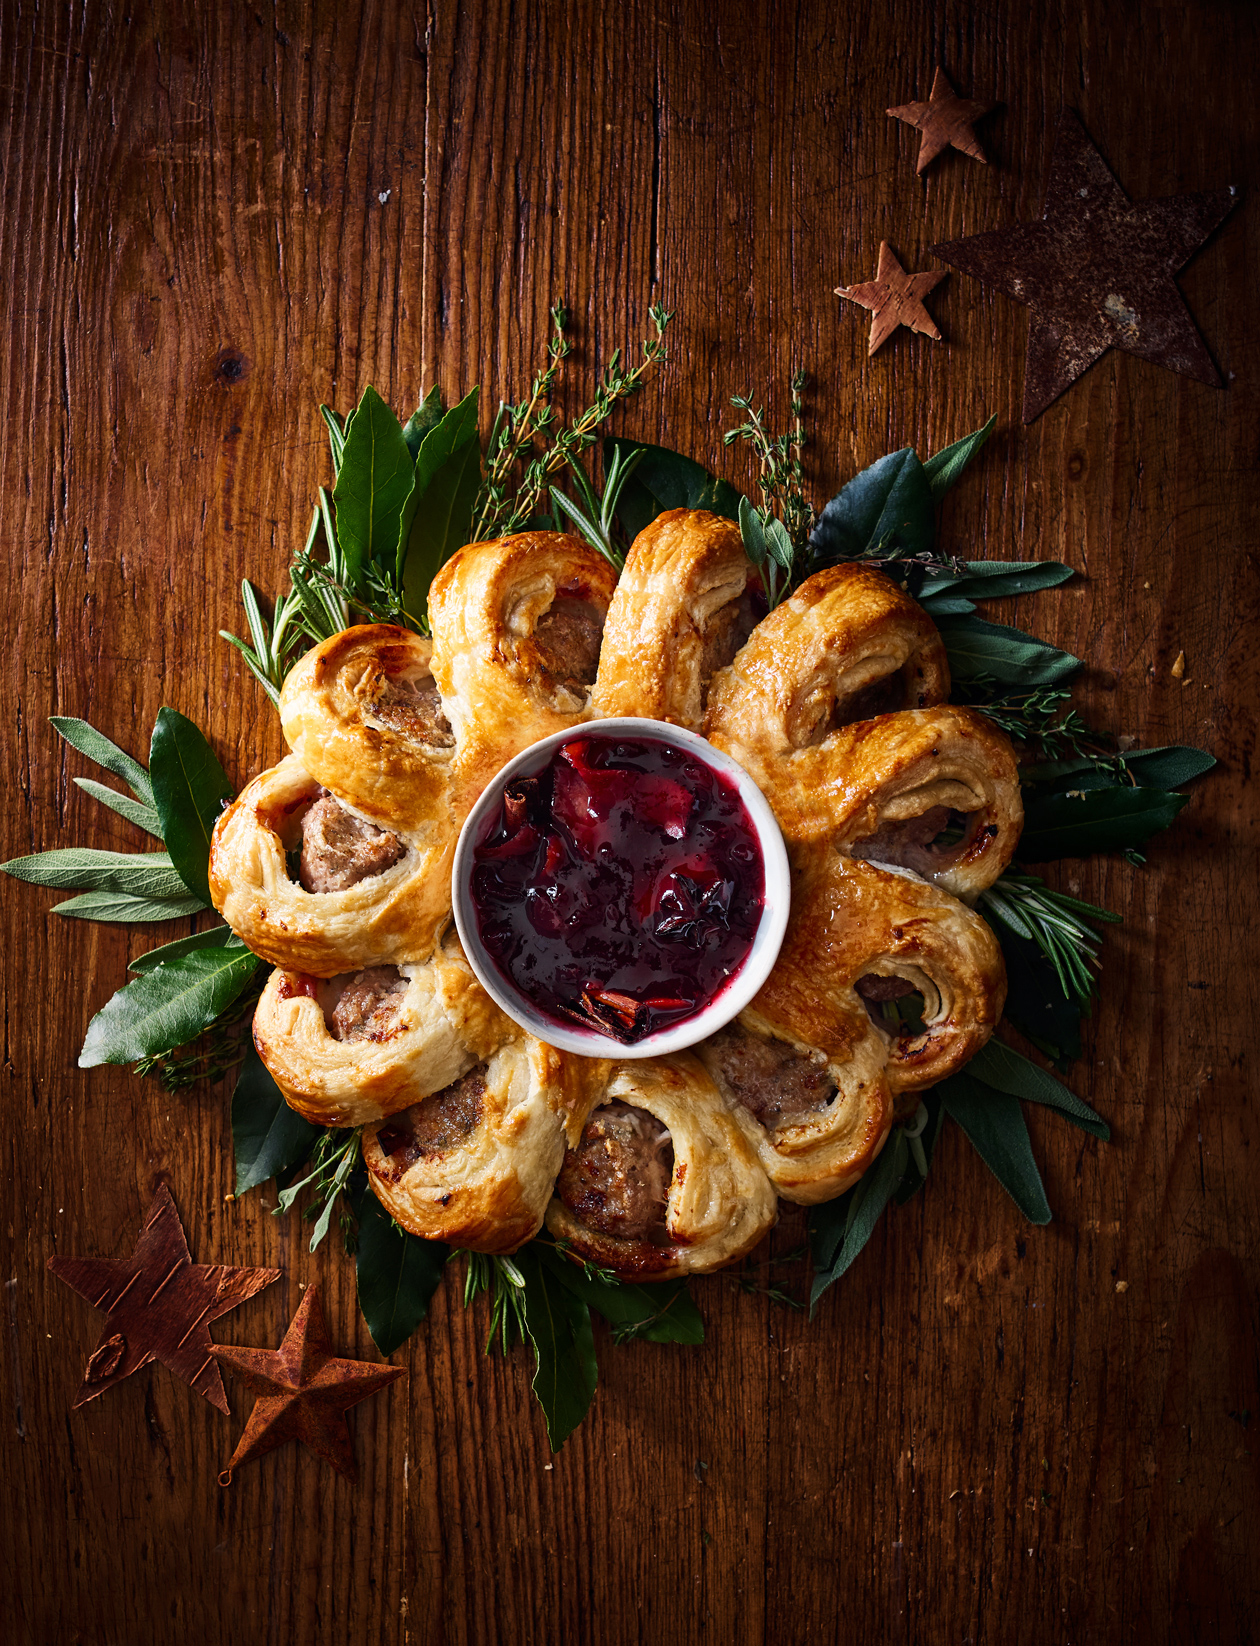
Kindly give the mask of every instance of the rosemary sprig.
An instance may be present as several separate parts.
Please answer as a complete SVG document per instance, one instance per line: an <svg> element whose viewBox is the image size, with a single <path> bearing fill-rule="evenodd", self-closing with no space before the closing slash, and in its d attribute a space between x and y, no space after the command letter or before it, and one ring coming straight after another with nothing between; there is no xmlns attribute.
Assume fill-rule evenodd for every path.
<svg viewBox="0 0 1260 1646"><path fill-rule="evenodd" d="M308 1187L313 1188L316 1198L303 1212L303 1220L316 1220L309 1250L314 1251L326 1236L337 1200L346 1190L349 1179L360 1158L361 1128L326 1130L317 1141L310 1158L314 1168L305 1176L282 1191L272 1215L282 1215L290 1210L301 1192ZM349 1250L348 1235L353 1226L353 1216L344 1211L340 1220Z"/></svg>
<svg viewBox="0 0 1260 1646"><path fill-rule="evenodd" d="M624 565L626 550L614 539L613 532L617 505L623 488L646 453L644 448L636 449L627 459L619 445L614 445L612 462L608 465L602 497L596 494L583 466L575 457L569 456L568 463L582 499L582 507L576 504L554 485L549 490L557 519L566 518L579 534L620 572Z"/></svg>
<svg viewBox="0 0 1260 1646"><path fill-rule="evenodd" d="M514 1344L526 1338L524 1290L526 1281L517 1264L509 1257L470 1252L465 1276L464 1307L468 1307L483 1293L488 1295L490 1303L490 1327L483 1353L490 1355L498 1340L499 1351L506 1354Z"/></svg>
<svg viewBox="0 0 1260 1646"><path fill-rule="evenodd" d="M1052 966L1065 996L1088 1010L1095 984L1094 972L1098 969L1102 937L1085 922L1089 920L1116 923L1123 919L1119 914L1046 887L1039 877L1006 873L978 897L983 910L1017 936L1032 941Z"/></svg>

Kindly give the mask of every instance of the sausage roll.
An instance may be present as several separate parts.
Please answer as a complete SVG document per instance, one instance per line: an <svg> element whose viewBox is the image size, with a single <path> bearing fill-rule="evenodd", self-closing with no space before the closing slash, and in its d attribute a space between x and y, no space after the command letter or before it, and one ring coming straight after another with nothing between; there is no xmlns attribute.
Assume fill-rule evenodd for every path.
<svg viewBox="0 0 1260 1646"><path fill-rule="evenodd" d="M253 780L219 818L212 835L209 875L212 903L252 951L274 964L323 978L358 968L422 958L432 950L435 931L449 910L449 878L454 836L448 828L437 840L414 840L400 828L380 827L331 796L292 755Z"/></svg>
<svg viewBox="0 0 1260 1646"><path fill-rule="evenodd" d="M820 744L837 729L888 713L931 706L948 699L949 679L945 648L928 614L888 578L874 569L850 564L817 572L760 623L730 665L713 678L704 734L757 775L798 750Z"/></svg>
<svg viewBox="0 0 1260 1646"><path fill-rule="evenodd" d="M477 1252L508 1253L538 1233L565 1153L566 1137L608 1076L605 1062L569 1056L519 1032L440 1090L363 1133L363 1156L373 1192L396 1221L413 1233Z"/></svg>
<svg viewBox="0 0 1260 1646"><path fill-rule="evenodd" d="M566 1152L546 1219L548 1230L577 1254L632 1280L652 1280L715 1269L746 1254L775 1223L775 1194L752 1145L698 1061L688 1054L621 1064L615 1070L576 1143Z"/></svg>
<svg viewBox="0 0 1260 1646"><path fill-rule="evenodd" d="M255 1047L291 1106L310 1121L327 1126L363 1124L380 1120L444 1088L519 1032L479 985L454 938L424 965L376 965L325 980L279 969L269 979L254 1015Z"/></svg>
<svg viewBox="0 0 1260 1646"><path fill-rule="evenodd" d="M705 512L677 509L661 514L634 540L610 607L591 706L597 717L635 715L666 721L700 732L710 679L731 661L754 627L753 570L743 549L739 527L729 520Z"/></svg>

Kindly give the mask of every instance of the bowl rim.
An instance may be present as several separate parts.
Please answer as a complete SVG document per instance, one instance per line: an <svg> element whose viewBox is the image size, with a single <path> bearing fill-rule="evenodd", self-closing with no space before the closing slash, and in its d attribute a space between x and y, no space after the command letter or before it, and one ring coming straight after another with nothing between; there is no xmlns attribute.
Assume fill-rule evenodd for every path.
<svg viewBox="0 0 1260 1646"><path fill-rule="evenodd" d="M762 791L743 766L698 734L667 722L643 717L624 716L583 721L538 740L512 758L490 779L465 819L456 843L451 873L452 911L463 951L477 979L500 1008L533 1037L559 1050L595 1058L634 1059L663 1056L692 1047L732 1021L752 1000L767 979L777 959L786 932L791 900L791 879L786 847L776 818ZM514 777L533 774L547 763L555 749L568 742L588 735L642 737L683 747L734 783L753 825L762 855L764 882L763 909L753 942L738 972L701 1012L628 1045L604 1033L556 1024L500 972L483 947L477 929L470 885L475 841L487 816L498 803L503 786Z"/></svg>

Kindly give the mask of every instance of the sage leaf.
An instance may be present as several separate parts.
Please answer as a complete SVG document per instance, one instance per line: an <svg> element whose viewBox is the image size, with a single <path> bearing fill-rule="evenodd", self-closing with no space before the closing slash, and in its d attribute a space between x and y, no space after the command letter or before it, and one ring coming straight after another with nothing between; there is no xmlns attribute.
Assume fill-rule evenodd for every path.
<svg viewBox="0 0 1260 1646"><path fill-rule="evenodd" d="M140 802L149 807L153 806L153 795L148 772L145 768L87 722L76 718L55 716L50 718L50 723L67 742L94 762L125 781Z"/></svg>
<svg viewBox="0 0 1260 1646"><path fill-rule="evenodd" d="M620 445L624 458L642 452L633 475L626 482L618 497L616 514L630 542L662 512L679 508L707 511L732 520L740 519L741 493L727 481L718 478L694 460L666 447L610 438L604 441L603 454L606 472L613 459L613 447Z"/></svg>
<svg viewBox="0 0 1260 1646"><path fill-rule="evenodd" d="M1183 794L1147 788L1104 788L1032 798L1025 806L1025 822L1018 849L1021 861L1034 862L1089 856L1098 853L1140 849L1152 835L1168 828L1190 797Z"/></svg>
<svg viewBox="0 0 1260 1646"><path fill-rule="evenodd" d="M920 593L919 602L927 613L934 618L953 615L961 615L973 613L976 609L972 600L946 595L925 596Z"/></svg>
<svg viewBox="0 0 1260 1646"><path fill-rule="evenodd" d="M371 1192L365 1195L359 1210L356 1260L358 1304L377 1350L385 1357L395 1352L414 1332L427 1314L429 1303L444 1274L451 1249L443 1243L422 1239L399 1228Z"/></svg>
<svg viewBox="0 0 1260 1646"><path fill-rule="evenodd" d="M911 447L885 456L854 477L827 504L810 534L808 568L811 573L844 560L871 556L877 552L914 554L932 551L935 528L932 490L923 466Z"/></svg>
<svg viewBox="0 0 1260 1646"><path fill-rule="evenodd" d="M994 1090L1056 1109L1078 1127L1103 1141L1110 1140L1110 1129L1097 1113L1056 1078L1002 1042L992 1039L966 1064L966 1072Z"/></svg>
<svg viewBox="0 0 1260 1646"><path fill-rule="evenodd" d="M81 919L102 923L145 924L187 917L202 911L206 905L189 894L166 898L144 897L121 891L100 890L91 891L53 906L51 911L66 918Z"/></svg>
<svg viewBox="0 0 1260 1646"><path fill-rule="evenodd" d="M290 1107L251 1042L247 1042L232 1101L232 1122L235 1164L235 1194L238 1198L249 1190L294 1169L308 1159L324 1129L305 1120Z"/></svg>
<svg viewBox="0 0 1260 1646"><path fill-rule="evenodd" d="M996 425L996 416L991 416L981 428L955 442L930 458L923 465L935 503L939 503L944 494L957 482L963 472L987 441Z"/></svg>
<svg viewBox="0 0 1260 1646"><path fill-rule="evenodd" d="M540 1238L529 1248L572 1294L610 1323L620 1340L628 1337L658 1343L698 1344L704 1341L704 1322L683 1280L646 1284L606 1283L588 1274L582 1265L567 1258L558 1247Z"/></svg>
<svg viewBox="0 0 1260 1646"><path fill-rule="evenodd" d="M768 546L763 525L759 514L747 497L740 497L738 516L743 547L749 561L758 571L762 568L768 556Z"/></svg>
<svg viewBox="0 0 1260 1646"><path fill-rule="evenodd" d="M1058 683L1074 675L1082 665L1076 657L1015 628L992 624L973 615L943 620L938 628L947 650L951 673L957 680L971 680L984 675L1008 684L1026 687Z"/></svg>
<svg viewBox="0 0 1260 1646"><path fill-rule="evenodd" d="M443 414L440 387L436 385L423 397L417 409L403 426L403 437L414 465L423 439L439 422Z"/></svg>
<svg viewBox="0 0 1260 1646"><path fill-rule="evenodd" d="M926 599L941 594L986 600L1019 596L1062 584L1075 574L1071 566L1055 561L967 561L965 573L958 576L943 575L926 578L921 586L920 599Z"/></svg>
<svg viewBox="0 0 1260 1646"><path fill-rule="evenodd" d="M249 950L210 949L190 952L138 977L118 991L92 1019L78 1062L82 1069L108 1063L125 1063L171 1051L194 1040L248 985L259 963Z"/></svg>
<svg viewBox="0 0 1260 1646"><path fill-rule="evenodd" d="M73 847L50 850L0 864L0 870L28 883L60 889L78 889L121 892L150 899L188 898L188 889L167 852L127 854L91 848ZM205 907L209 895L195 903L196 908Z"/></svg>
<svg viewBox="0 0 1260 1646"><path fill-rule="evenodd" d="M373 560L386 561L395 555L403 512L416 482L415 466L398 418L370 384L346 424L343 452L333 494L336 511L336 538L352 584L357 584L365 567Z"/></svg>
<svg viewBox="0 0 1260 1646"><path fill-rule="evenodd" d="M1021 783L1037 786L1052 786L1060 790L1139 786L1164 790L1176 789L1209 771L1216 763L1213 756L1192 746L1165 746L1127 752L1117 758L1123 768L1086 757L1042 763L1021 769Z"/></svg>
<svg viewBox="0 0 1260 1646"><path fill-rule="evenodd" d="M993 1090L963 1072L940 1082L939 1089L947 1112L963 1129L981 1157L1030 1222L1041 1225L1051 1222L1051 1213L1040 1174L1033 1157L1027 1127L1017 1097Z"/></svg>
<svg viewBox="0 0 1260 1646"><path fill-rule="evenodd" d="M207 948L232 948L243 951L246 946L227 925L219 925L172 941L136 956L128 963L128 971L139 974L149 972L184 954Z"/></svg>
<svg viewBox="0 0 1260 1646"><path fill-rule="evenodd" d="M909 1158L909 1147L902 1128L895 1128L875 1164L862 1177L856 1186L838 1199L810 1209L809 1231L814 1270L810 1295L811 1317L823 1293L847 1271L864 1246L902 1178Z"/></svg>
<svg viewBox="0 0 1260 1646"><path fill-rule="evenodd" d="M208 870L211 834L224 802L232 797L233 789L206 738L189 718L168 707L161 707L155 724L150 749L150 771L156 808L169 854L187 889L209 905Z"/></svg>
<svg viewBox="0 0 1260 1646"><path fill-rule="evenodd" d="M554 1453L582 1421L594 1398L598 1375L588 1306L557 1279L530 1246L525 1248L513 1258L524 1279L524 1325L535 1353L536 1365L532 1386L545 1417L549 1441Z"/></svg>
<svg viewBox="0 0 1260 1646"><path fill-rule="evenodd" d="M162 840L160 821L156 812L153 808L107 787L94 780L82 777L74 777L73 782L86 793L157 839Z"/></svg>
<svg viewBox="0 0 1260 1646"><path fill-rule="evenodd" d="M414 618L426 617L430 582L447 559L468 540L476 497L481 478L481 457L477 429L478 391L475 387L423 437L414 466L414 487L395 542L398 584L402 587L404 607Z"/></svg>

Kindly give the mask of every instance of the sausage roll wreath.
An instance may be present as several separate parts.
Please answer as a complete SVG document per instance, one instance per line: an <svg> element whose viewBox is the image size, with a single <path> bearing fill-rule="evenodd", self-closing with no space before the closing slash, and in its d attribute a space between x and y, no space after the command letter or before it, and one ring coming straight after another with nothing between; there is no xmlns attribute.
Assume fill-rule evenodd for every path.
<svg viewBox="0 0 1260 1646"><path fill-rule="evenodd" d="M1004 1005L1005 973L996 940L966 902L1000 875L1016 847L1023 816L1012 747L985 717L951 705L944 645L923 609L879 572L855 565L821 571L757 623L757 581L733 522L697 510L662 513L634 542L619 580L602 557L568 534L533 532L465 547L437 575L430 598L432 640L382 624L350 629L310 651L285 680L280 713L290 755L251 783L217 823L210 862L213 901L248 946L276 966L255 1014L254 1042L289 1103L311 1121L360 1126L370 1185L395 1220L417 1234L484 1252L508 1252L546 1227L574 1253L636 1280L711 1270L745 1255L773 1225L778 1197L810 1205L843 1194L871 1164L920 1091L964 1064L991 1034ZM768 797L788 845L794 893L787 935L772 975L738 1019L685 1054L637 1060L588 1058L556 1050L519 1029L480 989L450 925L450 864L460 825L488 781L514 755L555 730L621 715L649 716L700 732L743 765ZM922 1023L910 1029L887 1006L912 992L922 999Z"/></svg>

